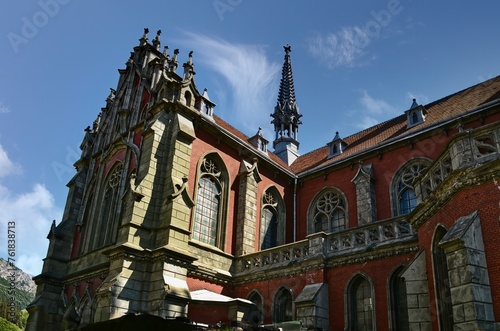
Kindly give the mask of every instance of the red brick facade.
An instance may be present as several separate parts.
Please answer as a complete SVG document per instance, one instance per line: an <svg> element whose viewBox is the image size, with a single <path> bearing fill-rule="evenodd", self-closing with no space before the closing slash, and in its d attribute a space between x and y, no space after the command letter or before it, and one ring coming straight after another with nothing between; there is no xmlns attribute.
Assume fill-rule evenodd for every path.
<svg viewBox="0 0 500 331"><path fill-rule="evenodd" d="M316 327L325 330L437 330L447 328L497 330L500 326L500 166L500 76L426 105L415 104L403 115L339 140L297 157L292 153L282 159L267 149L267 140L258 135L249 138L215 115L207 93L200 93L192 80L192 53L184 65L184 76L176 75L177 60L159 52L159 35L149 44L146 32L121 75L117 89L112 91L107 104L85 136L75 178L69 184L70 191L64 218L49 234L51 242L42 274L35 277L38 287L37 299L31 304L28 330L70 330L130 314L151 314L165 318L186 317L198 323L213 324L219 321L247 328L298 320L304 328ZM288 132L273 121L281 137L275 141L279 149L288 144L293 151L297 126L295 100L286 99L275 108L290 115ZM224 296L230 301L212 302L192 299L190 292L205 290ZM285 69L290 66L289 49L285 48ZM214 243L192 237L195 232L202 238L214 238ZM414 111L421 122L410 122Z"/></svg>

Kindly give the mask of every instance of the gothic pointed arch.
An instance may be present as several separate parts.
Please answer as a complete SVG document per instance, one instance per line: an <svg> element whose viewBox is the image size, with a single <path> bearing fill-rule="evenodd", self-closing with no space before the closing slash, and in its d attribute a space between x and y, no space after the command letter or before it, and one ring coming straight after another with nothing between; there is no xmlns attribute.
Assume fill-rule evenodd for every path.
<svg viewBox="0 0 500 331"><path fill-rule="evenodd" d="M388 283L389 310L390 330L399 331L409 331L410 329L408 314L408 302L405 278L402 276L405 269L405 265L400 265L392 272L389 278Z"/></svg>
<svg viewBox="0 0 500 331"><path fill-rule="evenodd" d="M80 224L82 237L81 238L79 251L79 255L85 254L88 250L90 243L92 237L91 232L93 224L91 222L91 217L93 210L94 191L92 190L87 197L81 225Z"/></svg>
<svg viewBox="0 0 500 331"><path fill-rule="evenodd" d="M93 311L92 307L93 299L94 299L90 290L87 285L87 287L86 292L82 298L80 304L80 317L81 315L80 327L82 327L92 323L93 321Z"/></svg>
<svg viewBox="0 0 500 331"><path fill-rule="evenodd" d="M264 319L264 300L262 295L257 290L253 290L248 296L248 300L254 303L255 307L254 308L250 314L249 320L251 324L251 325L256 326L260 325L263 323Z"/></svg>
<svg viewBox="0 0 500 331"><path fill-rule="evenodd" d="M310 205L308 215L308 233L310 234L320 232L330 233L344 230L348 228L348 207L347 200L344 193L340 190L334 187L326 187L317 194Z"/></svg>
<svg viewBox="0 0 500 331"><path fill-rule="evenodd" d="M346 288L346 324L348 330L362 330L366 331L375 330L376 325L374 311L375 311L374 302L375 296L374 291L374 287L370 278L362 273L358 273L352 277Z"/></svg>
<svg viewBox="0 0 500 331"><path fill-rule="evenodd" d="M432 242L432 260L434 280L436 300L435 300L437 307L435 307L437 313L440 330L453 330L453 313L451 297L450 283L447 260L445 251L439 244L448 231L443 225L439 225L435 231Z"/></svg>
<svg viewBox="0 0 500 331"><path fill-rule="evenodd" d="M274 297L273 304L273 323L279 323L294 320L293 305L293 297L290 289L283 286L279 288Z"/></svg>
<svg viewBox="0 0 500 331"><path fill-rule="evenodd" d="M100 201L98 220L93 239L94 243L93 248L95 249L114 242L116 239L118 228L120 210L121 210L119 193L120 189L120 185L123 173L123 163L118 161L112 166L107 175L101 190L99 202Z"/></svg>
<svg viewBox="0 0 500 331"><path fill-rule="evenodd" d="M424 172L431 163L430 159L422 158L415 158L405 163L398 169L393 177L391 187L391 197L393 213L394 216L399 216L409 214L418 204L416 193L414 185L416 181Z"/></svg>
<svg viewBox="0 0 500 331"><path fill-rule="evenodd" d="M265 190L262 196L261 207L260 239L259 244L260 249L263 250L285 244L285 209L283 200L278 190L273 186L272 186Z"/></svg>
<svg viewBox="0 0 500 331"><path fill-rule="evenodd" d="M203 156L198 163L197 178L195 190L195 209L193 214L192 227L192 239L216 247L220 249L224 249L225 222L227 211L227 207L229 183L229 175L226 167L221 157L217 153L213 152Z"/></svg>
<svg viewBox="0 0 500 331"><path fill-rule="evenodd" d="M74 298L72 298L69 302L65 311L64 312L62 319L61 326L61 330L75 330L79 327L81 318L80 313L78 308L78 304Z"/></svg>

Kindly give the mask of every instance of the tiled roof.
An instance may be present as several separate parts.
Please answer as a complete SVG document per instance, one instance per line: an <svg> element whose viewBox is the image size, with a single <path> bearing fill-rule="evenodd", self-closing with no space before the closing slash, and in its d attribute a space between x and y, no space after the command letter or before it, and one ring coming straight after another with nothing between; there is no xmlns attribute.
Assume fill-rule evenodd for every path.
<svg viewBox="0 0 500 331"><path fill-rule="evenodd" d="M245 142L247 146L254 150L257 154L261 153L253 145L249 143L249 137L244 134L240 131L219 117L215 115L213 117L216 124L233 135ZM289 166L276 155L270 151L268 152L269 159L278 164L287 170L291 170Z"/></svg>
<svg viewBox="0 0 500 331"><path fill-rule="evenodd" d="M486 103L500 98L500 76L491 79L458 92L428 104L424 106L426 110L426 117L423 123L407 129L407 118L405 114L381 123L342 139L349 145L343 153L329 159L329 149L326 145L322 147L301 156L291 165L291 168L296 174L301 172L340 161L384 142L392 138L404 136L431 126L443 121L459 116Z"/></svg>
<svg viewBox="0 0 500 331"><path fill-rule="evenodd" d="M301 156L290 166L289 166L273 153L268 151L269 158L282 167L299 174L304 171L335 163L394 138L401 137L434 125L438 123L461 115L486 103L500 98L500 76L491 79L425 105L426 113L425 122L407 129L407 117L404 113L399 116L378 124L342 139L349 145L342 154L329 158L329 147L326 145ZM255 147L248 142L249 137L214 114L215 123L219 126L244 142L249 147L255 150L256 154L260 153Z"/></svg>

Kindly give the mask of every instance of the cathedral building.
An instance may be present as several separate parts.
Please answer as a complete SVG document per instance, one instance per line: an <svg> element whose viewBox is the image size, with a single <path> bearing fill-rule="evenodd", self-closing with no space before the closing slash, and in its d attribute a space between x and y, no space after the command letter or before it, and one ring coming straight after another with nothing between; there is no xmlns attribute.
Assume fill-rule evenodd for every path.
<svg viewBox="0 0 500 331"><path fill-rule="evenodd" d="M129 316L148 315L206 325L222 325L252 330L264 326L336 331L351 330L500 330L500 76L424 105L415 100L399 116L349 136L336 135L313 151L299 153L301 118L293 82L290 46L286 46L277 102L269 117L275 131L271 147L259 128L250 138L217 116L215 103L195 85L193 52L181 59L179 50L161 49L160 30L150 42L146 28L112 91L93 124L85 130L75 174L68 184L69 192L62 220L53 224L47 237L50 242L42 273L34 278L38 286L35 300L30 304L27 331L79 330Z"/></svg>

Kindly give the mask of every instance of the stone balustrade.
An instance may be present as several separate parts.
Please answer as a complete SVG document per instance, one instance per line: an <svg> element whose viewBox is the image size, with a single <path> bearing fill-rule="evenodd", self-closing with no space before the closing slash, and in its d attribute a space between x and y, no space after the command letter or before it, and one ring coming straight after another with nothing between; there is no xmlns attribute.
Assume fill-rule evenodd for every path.
<svg viewBox="0 0 500 331"><path fill-rule="evenodd" d="M309 235L307 239L254 253L241 256L237 258L237 268L236 273L245 273L267 269L281 268L287 266L291 266L302 262L306 260L320 257L327 258L341 256L352 252L361 250L374 249L378 247L413 239L415 238L416 233L410 224L403 218L399 217L373 223L339 232L328 234L321 232Z"/></svg>
<svg viewBox="0 0 500 331"><path fill-rule="evenodd" d="M357 250L362 250L392 243L396 240L411 238L416 234L412 226L403 218L399 218L397 219L390 219L386 221L377 222L367 225L338 233L329 234L328 238L327 255L347 253L348 251Z"/></svg>
<svg viewBox="0 0 500 331"><path fill-rule="evenodd" d="M305 259L308 255L309 250L308 239L290 244L284 245L239 257L238 264L238 271L241 272L260 268L277 267L281 267L285 265L292 264L299 260Z"/></svg>
<svg viewBox="0 0 500 331"><path fill-rule="evenodd" d="M415 189L419 203L423 202L453 171L469 166L475 163L482 163L500 156L500 126L497 122L477 129L468 130L457 134L450 142L447 149L433 163L425 172L420 179L415 182Z"/></svg>

